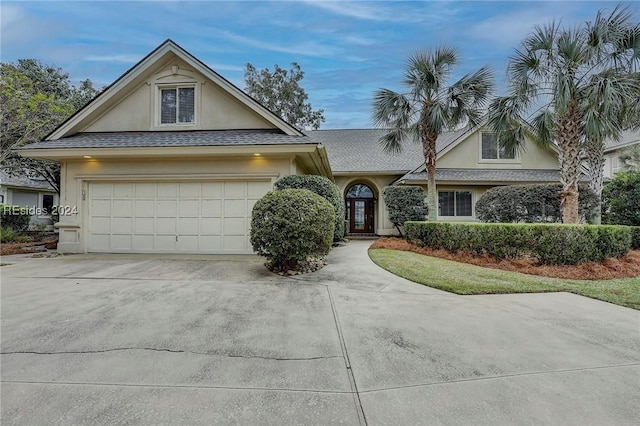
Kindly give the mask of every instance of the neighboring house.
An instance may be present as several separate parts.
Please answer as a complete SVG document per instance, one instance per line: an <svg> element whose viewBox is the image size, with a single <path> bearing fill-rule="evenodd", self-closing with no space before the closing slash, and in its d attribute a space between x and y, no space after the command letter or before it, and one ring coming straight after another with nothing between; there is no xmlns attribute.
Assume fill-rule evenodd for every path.
<svg viewBox="0 0 640 426"><path fill-rule="evenodd" d="M605 143L605 158L604 175L605 179L610 179L618 172L624 169L625 166L620 158L621 151L628 147L635 145L640 145L640 131L624 131L619 141L607 140Z"/></svg>
<svg viewBox="0 0 640 426"><path fill-rule="evenodd" d="M31 218L30 225L33 229L39 225L43 225L52 229L53 222L49 213L52 211L52 207L58 205L58 195L55 189L45 180L32 179L27 177L12 176L5 172L0 170L0 204L11 206L18 206L28 208L33 214Z"/></svg>
<svg viewBox="0 0 640 426"><path fill-rule="evenodd" d="M388 219L382 196L383 187L393 184L416 184L426 186L422 150L418 144L409 144L399 156L384 154L378 142L383 130L328 130L301 132L275 115L169 39L136 64L90 103L61 125L43 141L23 148L21 154L32 157L60 161L62 168L62 205L77 212L60 216L58 249L63 252L252 253L248 232L253 203L270 190L277 179L290 174L318 174L335 180L345 197L349 233L387 235L396 232ZM497 185L537 182L557 182L559 177L556 155L528 142L524 153L509 153L497 148L495 138L491 133L476 128L443 134L438 140L438 167L439 215L444 220L475 220L475 202L486 189Z"/></svg>

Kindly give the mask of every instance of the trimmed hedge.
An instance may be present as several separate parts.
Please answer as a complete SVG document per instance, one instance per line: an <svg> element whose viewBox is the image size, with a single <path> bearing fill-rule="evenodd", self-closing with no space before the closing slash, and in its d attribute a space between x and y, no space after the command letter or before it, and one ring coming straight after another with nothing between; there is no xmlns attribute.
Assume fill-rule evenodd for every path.
<svg viewBox="0 0 640 426"><path fill-rule="evenodd" d="M310 256L324 256L331 250L335 226L335 215L333 206L324 198L306 189L285 189L269 192L255 203L252 213L250 240L254 251L270 260L274 266L286 268L306 259Z"/></svg>
<svg viewBox="0 0 640 426"><path fill-rule="evenodd" d="M530 185L512 185L492 188L485 192L476 203L476 215L480 221L492 223L499 222L505 223L514 222L539 223L544 222L562 222L562 216L560 200L561 184L532 184ZM589 222L598 203L598 196L585 185L579 185L579 214L583 221Z"/></svg>
<svg viewBox="0 0 640 426"><path fill-rule="evenodd" d="M4 228L9 228L18 233L28 230L31 216L26 208L15 206L4 205L0 204L0 225Z"/></svg>
<svg viewBox="0 0 640 426"><path fill-rule="evenodd" d="M333 240L335 242L342 241L345 235L345 205L341 195L340 189L326 177L315 175L288 175L278 180L274 185L276 190L280 190L289 188L306 189L311 191L321 196L326 199L333 205L335 213L335 228Z"/></svg>
<svg viewBox="0 0 640 426"><path fill-rule="evenodd" d="M573 265L591 261L598 262L611 257L620 257L627 253L631 246L631 228L624 226L600 225L525 224L505 224L428 222L407 222L405 225L406 239L414 244L435 249L444 249L454 252L460 251L478 255L489 255L500 259L532 256L543 264L554 264Z"/></svg>
<svg viewBox="0 0 640 426"><path fill-rule="evenodd" d="M402 236L401 228L406 221L418 221L425 220L428 213L428 208L425 202L425 191L421 186L408 185L406 186L390 186L385 188L383 192L383 197L390 221L398 230Z"/></svg>
<svg viewBox="0 0 640 426"><path fill-rule="evenodd" d="M640 226L632 226L631 229L631 249L636 250L640 250Z"/></svg>

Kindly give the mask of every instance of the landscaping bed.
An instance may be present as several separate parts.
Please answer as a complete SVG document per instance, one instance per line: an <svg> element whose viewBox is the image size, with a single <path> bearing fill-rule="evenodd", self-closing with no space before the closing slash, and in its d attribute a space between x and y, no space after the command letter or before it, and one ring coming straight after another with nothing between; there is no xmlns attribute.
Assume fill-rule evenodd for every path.
<svg viewBox="0 0 640 426"><path fill-rule="evenodd" d="M33 241L23 242L0 243L0 255L4 256L17 254L34 253L42 252L48 250L52 250L57 248L58 238L58 234L51 234L47 235L40 235L35 237Z"/></svg>
<svg viewBox="0 0 640 426"><path fill-rule="evenodd" d="M446 250L437 250L419 247L400 238L382 238L373 243L370 249L386 249L407 251L479 266L547 277L580 280L604 280L618 278L626 278L640 276L640 250L633 250L621 258L610 258L600 262L590 262L577 265L541 265L534 259L529 258L500 260L489 256L476 256L461 252L453 253Z"/></svg>

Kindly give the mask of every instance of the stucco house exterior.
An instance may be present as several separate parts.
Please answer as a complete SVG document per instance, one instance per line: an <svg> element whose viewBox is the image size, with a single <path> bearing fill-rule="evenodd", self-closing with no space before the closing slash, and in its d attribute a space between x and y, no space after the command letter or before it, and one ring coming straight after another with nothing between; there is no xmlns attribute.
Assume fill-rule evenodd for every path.
<svg viewBox="0 0 640 426"><path fill-rule="evenodd" d="M422 152L418 144L407 145L402 155L392 156L384 153L377 142L384 130L373 129L323 130L302 132L278 117L171 40L167 40L124 74L95 99L60 126L43 141L22 149L22 155L61 162L61 205L78 208L75 213L60 216L58 249L62 252L177 253L252 253L248 232L253 203L270 190L277 179L290 174L318 174L334 180L345 197L349 233L386 235L396 233L388 219L382 196L383 187L394 184L414 184L426 186ZM497 147L494 135L479 127L443 134L438 140L438 165L439 217L448 220L475 220L475 203L484 191L493 186L504 184L559 181L556 153L528 142L523 152L505 152Z"/></svg>
<svg viewBox="0 0 640 426"><path fill-rule="evenodd" d="M605 143L605 160L604 175L605 179L610 179L618 172L624 169L625 166L620 158L621 152L626 148L636 145L640 145L640 131L625 131L617 141L611 140L607 140Z"/></svg>
<svg viewBox="0 0 640 426"><path fill-rule="evenodd" d="M11 206L18 206L27 208L33 213L31 217L30 225L33 229L38 226L53 229L53 222L50 215L44 212L51 212L53 206L58 205L58 194L55 188L45 180L35 179L23 176L13 176L4 171L0 170L0 204Z"/></svg>

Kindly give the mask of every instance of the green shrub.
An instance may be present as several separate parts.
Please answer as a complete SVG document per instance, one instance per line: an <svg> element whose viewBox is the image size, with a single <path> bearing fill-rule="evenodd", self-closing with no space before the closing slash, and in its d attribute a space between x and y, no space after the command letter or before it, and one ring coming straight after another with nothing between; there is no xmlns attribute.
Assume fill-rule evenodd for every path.
<svg viewBox="0 0 640 426"><path fill-rule="evenodd" d="M335 226L335 214L333 206L324 198L308 190L302 189L284 189L270 192L256 202L252 210L251 231L250 240L254 251L270 260L277 267L286 268L294 265L310 256L324 256L331 250Z"/></svg>
<svg viewBox="0 0 640 426"><path fill-rule="evenodd" d="M636 250L640 250L640 226L635 226L631 227L631 249Z"/></svg>
<svg viewBox="0 0 640 426"><path fill-rule="evenodd" d="M393 225L397 228L401 235L403 234L401 228L406 221L419 221L424 220L428 213L428 208L425 202L425 193L423 187L407 185L409 186L390 186L385 188L383 192L384 201L389 215L389 219Z"/></svg>
<svg viewBox="0 0 640 426"><path fill-rule="evenodd" d="M278 180L275 184L275 189L280 190L289 188L306 189L315 193L328 200L333 206L335 214L335 228L333 240L335 242L342 241L345 235L345 205L341 195L340 189L326 177L314 175L288 175Z"/></svg>
<svg viewBox="0 0 640 426"><path fill-rule="evenodd" d="M516 222L538 223L543 222L561 222L562 216L560 201L561 184L533 184L531 185L514 185L491 188L482 195L476 204L476 214L479 220L492 223L497 222L505 223ZM592 218L593 212L597 205L598 199L597 195L585 185L579 185L579 214L583 221L589 222Z"/></svg>
<svg viewBox="0 0 640 426"><path fill-rule="evenodd" d="M610 257L620 257L627 253L631 246L631 229L625 226L595 225L529 224L518 224L422 222L406 222L405 229L407 240L422 247L437 249L445 249L455 252L461 251L478 255L489 255L500 259L532 256L543 264L559 264L572 265L592 261L598 262Z"/></svg>
<svg viewBox="0 0 640 426"><path fill-rule="evenodd" d="M13 228L1 226L3 227L0 227L0 241L1 243L5 243L14 242L16 238L19 235L12 229Z"/></svg>
<svg viewBox="0 0 640 426"><path fill-rule="evenodd" d="M19 233L28 230L31 217L27 209L18 206L0 205L0 225L6 228L10 228Z"/></svg>
<svg viewBox="0 0 640 426"><path fill-rule="evenodd" d="M16 242L21 243L25 243L33 241L33 238L27 235L17 235L14 240Z"/></svg>
<svg viewBox="0 0 640 426"><path fill-rule="evenodd" d="M606 183L603 190L603 223L636 226L640 226L640 172L618 172L611 181Z"/></svg>

